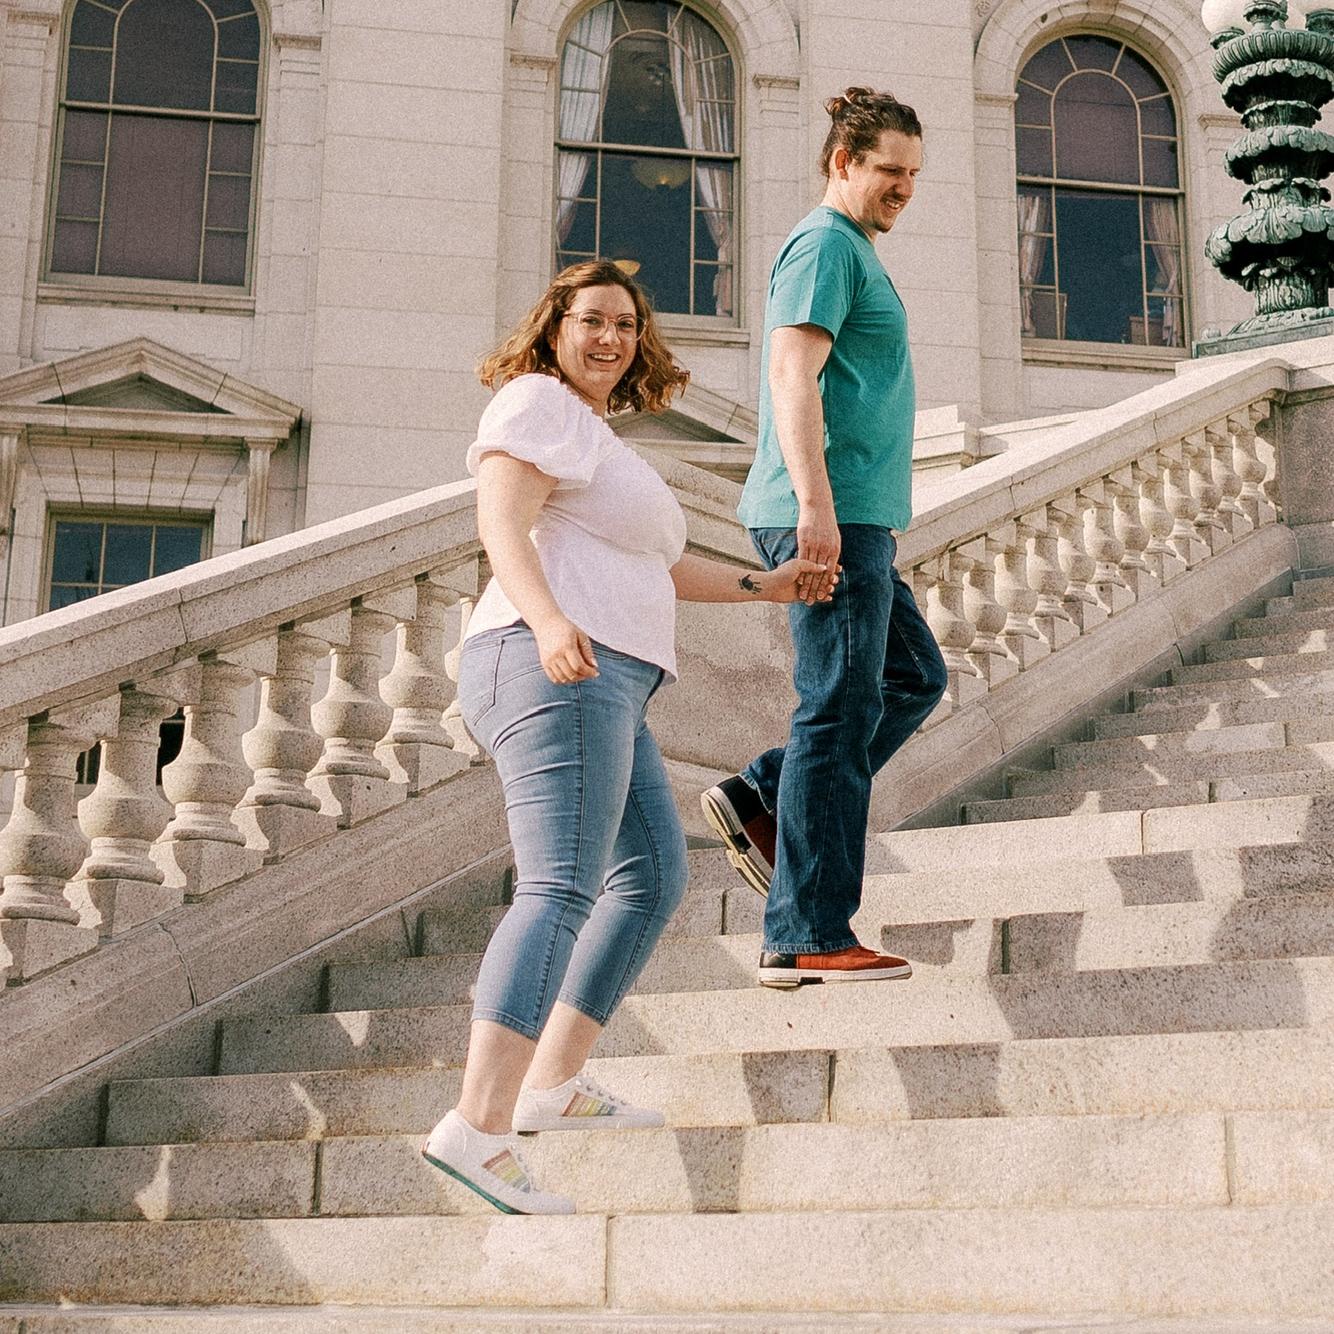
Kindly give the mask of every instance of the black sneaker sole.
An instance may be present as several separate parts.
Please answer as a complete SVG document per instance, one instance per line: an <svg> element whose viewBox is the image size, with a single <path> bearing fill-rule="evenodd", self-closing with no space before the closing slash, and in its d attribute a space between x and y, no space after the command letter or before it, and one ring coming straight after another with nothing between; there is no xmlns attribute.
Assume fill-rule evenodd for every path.
<svg viewBox="0 0 1334 1334"><path fill-rule="evenodd" d="M707 822L723 842L727 858L750 888L767 898L772 872L767 875L749 859L748 853L753 846L745 834L731 805L715 797L710 789L700 795L700 803Z"/></svg>

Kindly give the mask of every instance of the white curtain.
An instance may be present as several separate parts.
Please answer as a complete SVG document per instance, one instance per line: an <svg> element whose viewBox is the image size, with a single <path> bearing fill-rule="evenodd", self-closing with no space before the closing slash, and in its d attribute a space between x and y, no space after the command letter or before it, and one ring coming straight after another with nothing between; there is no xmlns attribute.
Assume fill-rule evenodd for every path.
<svg viewBox="0 0 1334 1334"><path fill-rule="evenodd" d="M1036 336L1036 326L1034 314L1033 289L1044 267L1050 242L1049 236L1040 234L1050 231L1050 200L1046 194L1021 194L1018 199L1022 331L1025 336ZM1056 333L1059 337L1063 331L1058 329Z"/></svg>
<svg viewBox="0 0 1334 1334"><path fill-rule="evenodd" d="M597 137L605 96L604 78L615 17L615 6L609 0L586 13L570 34L563 51L558 135L563 139L576 142L591 142ZM558 243L564 241L572 227L579 196L593 161L592 153L562 151L560 155L556 231Z"/></svg>
<svg viewBox="0 0 1334 1334"><path fill-rule="evenodd" d="M1162 345L1172 347L1183 346L1182 273L1178 203L1172 198L1146 198L1145 219L1149 246L1157 270L1154 287L1165 294L1163 300Z"/></svg>
<svg viewBox="0 0 1334 1334"><path fill-rule="evenodd" d="M689 149L708 152L733 152L735 109L731 59L720 36L704 19L683 8L674 34L668 38L672 83L683 135ZM714 282L715 314L728 316L733 313L733 273L734 253L733 178L731 163L701 162L695 168L697 199L720 262Z"/></svg>

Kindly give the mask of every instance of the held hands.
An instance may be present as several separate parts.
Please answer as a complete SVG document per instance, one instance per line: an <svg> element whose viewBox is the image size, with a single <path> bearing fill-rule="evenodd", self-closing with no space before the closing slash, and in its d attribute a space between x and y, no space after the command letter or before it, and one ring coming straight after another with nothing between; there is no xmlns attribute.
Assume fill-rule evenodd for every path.
<svg viewBox="0 0 1334 1334"><path fill-rule="evenodd" d="M549 679L556 684L568 684L599 676L598 667L590 638L584 631L563 616L533 627L542 666Z"/></svg>
<svg viewBox="0 0 1334 1334"><path fill-rule="evenodd" d="M832 501L826 505L804 505L800 506L797 528L798 557L813 566L799 577L795 600L805 601L808 605L830 599L839 567L838 560L841 550L841 538Z"/></svg>
<svg viewBox="0 0 1334 1334"><path fill-rule="evenodd" d="M764 597L768 600L781 603L804 601L807 605L833 600L833 586L837 584L839 567L830 575L823 566L813 561L796 558L783 563L761 577ZM813 593L802 590L814 580L818 580L819 593Z"/></svg>

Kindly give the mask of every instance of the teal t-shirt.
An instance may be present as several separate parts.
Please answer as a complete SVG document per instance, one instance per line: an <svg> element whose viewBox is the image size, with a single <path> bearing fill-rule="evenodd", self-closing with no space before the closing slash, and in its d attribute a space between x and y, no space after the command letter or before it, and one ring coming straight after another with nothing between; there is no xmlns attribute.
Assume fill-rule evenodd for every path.
<svg viewBox="0 0 1334 1334"><path fill-rule="evenodd" d="M825 459L839 522L880 525L903 532L911 520L911 468L915 412L915 385L908 343L906 311L868 236L846 215L822 204L801 221L784 244L771 273L766 310L761 379L758 446L737 512L746 527L795 527L798 506L777 438L768 380L771 333L774 328L812 324L827 330L835 340L819 380L824 412Z"/></svg>

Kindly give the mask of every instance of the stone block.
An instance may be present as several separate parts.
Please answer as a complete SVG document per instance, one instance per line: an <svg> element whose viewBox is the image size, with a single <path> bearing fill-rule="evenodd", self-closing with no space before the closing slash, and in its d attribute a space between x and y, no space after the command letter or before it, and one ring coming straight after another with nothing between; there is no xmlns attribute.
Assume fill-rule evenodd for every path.
<svg viewBox="0 0 1334 1334"><path fill-rule="evenodd" d="M100 944L97 930L75 924L27 918L23 919L0 919L0 975L8 986L30 981L44 973L92 952Z"/></svg>
<svg viewBox="0 0 1334 1334"><path fill-rule="evenodd" d="M272 863L301 848L336 834L338 827L335 817L314 810L278 805L241 805L234 811L232 821L246 837L247 848L260 851L265 863Z"/></svg>
<svg viewBox="0 0 1334 1334"><path fill-rule="evenodd" d="M1334 1112L1326 1108L1277 1112L1238 1112L1231 1116L1233 1159L1232 1171L1234 1199L1239 1205L1327 1201L1334 1197Z"/></svg>
<svg viewBox="0 0 1334 1334"><path fill-rule="evenodd" d="M145 881L117 878L74 880L68 891L72 898L87 903L87 916L81 919L88 926L95 926L99 936L104 939L122 935L135 927L180 907L184 900L184 889L179 886L157 885Z"/></svg>
<svg viewBox="0 0 1334 1334"><path fill-rule="evenodd" d="M1284 749L1288 739L1284 724L1280 721L1259 723L1228 725L1200 730L1149 732L1088 742L1063 743L1053 748L1054 764L1059 769L1073 769L1087 765L1138 765L1160 759Z"/></svg>
<svg viewBox="0 0 1334 1334"><path fill-rule="evenodd" d="M263 851L241 845L202 839L172 839L156 842L149 851L152 859L164 872L166 887L182 889L186 898L192 900L201 898L252 873L259 868L264 859Z"/></svg>
<svg viewBox="0 0 1334 1334"><path fill-rule="evenodd" d="M390 782L405 784L409 795L414 796L423 790L434 786L453 774L467 768L471 762L467 755L450 747L415 743L399 744L382 744L375 749L376 758L389 770Z"/></svg>
<svg viewBox="0 0 1334 1334"><path fill-rule="evenodd" d="M1075 790L993 800L967 802L964 807L964 822L969 826L1003 821L1041 819L1118 811L1146 810L1159 807L1191 805L1210 801L1210 785L1207 781L1115 787L1105 790L1080 788Z"/></svg>
<svg viewBox="0 0 1334 1334"><path fill-rule="evenodd" d="M307 786L321 800L320 813L336 819L339 830L351 828L400 804L408 798L407 783L359 775L316 774L307 779Z"/></svg>

